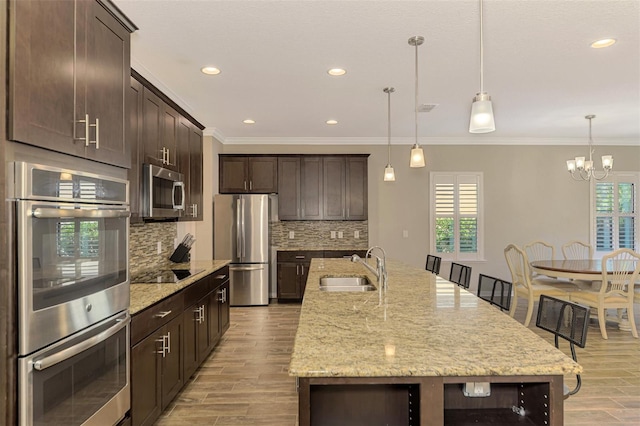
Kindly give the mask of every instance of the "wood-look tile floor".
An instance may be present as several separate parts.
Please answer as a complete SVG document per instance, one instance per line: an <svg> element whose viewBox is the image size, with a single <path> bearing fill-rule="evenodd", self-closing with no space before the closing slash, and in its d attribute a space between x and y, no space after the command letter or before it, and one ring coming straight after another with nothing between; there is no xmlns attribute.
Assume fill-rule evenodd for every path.
<svg viewBox="0 0 640 426"><path fill-rule="evenodd" d="M272 304L267 307L231 307L231 326L217 347L162 415L156 424L160 426L183 425L248 425L293 426L297 425L297 396L294 379L288 376L287 371L298 321L300 304ZM590 325L586 348L577 348L577 358L585 370L581 391L565 401L565 425L587 425L592 426L613 425L640 426L640 340L633 338L629 332L619 331L614 323L608 324L608 340L602 339L596 321ZM529 327L552 344L554 340L550 334L535 327L535 318ZM515 318L523 323L525 311L519 309ZM640 306L636 305L636 323L640 325ZM576 376L567 378L567 385L573 386ZM561 345L561 350L570 355L568 344Z"/></svg>

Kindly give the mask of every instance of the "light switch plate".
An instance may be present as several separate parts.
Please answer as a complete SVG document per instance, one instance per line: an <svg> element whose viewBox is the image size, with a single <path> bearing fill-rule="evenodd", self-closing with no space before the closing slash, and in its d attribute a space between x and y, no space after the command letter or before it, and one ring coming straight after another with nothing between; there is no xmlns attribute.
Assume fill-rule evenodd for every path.
<svg viewBox="0 0 640 426"><path fill-rule="evenodd" d="M293 239L295 238L295 234L294 231L289 231L289 239Z"/></svg>
<svg viewBox="0 0 640 426"><path fill-rule="evenodd" d="M409 234L408 235L408 230L403 230L403 238L408 238Z"/></svg>
<svg viewBox="0 0 640 426"><path fill-rule="evenodd" d="M330 235L331 239L335 239L336 237L336 231L330 231Z"/></svg>
<svg viewBox="0 0 640 426"><path fill-rule="evenodd" d="M343 238L343 231L338 231L338 238Z"/></svg>
<svg viewBox="0 0 640 426"><path fill-rule="evenodd" d="M357 231L354 231L354 239L358 239L360 238L360 234L359 231L355 230Z"/></svg>

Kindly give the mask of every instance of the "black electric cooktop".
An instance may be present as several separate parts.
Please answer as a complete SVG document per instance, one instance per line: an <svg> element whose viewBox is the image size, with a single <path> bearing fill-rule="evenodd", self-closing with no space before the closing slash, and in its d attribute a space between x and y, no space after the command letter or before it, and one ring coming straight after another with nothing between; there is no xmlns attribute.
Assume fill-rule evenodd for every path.
<svg viewBox="0 0 640 426"><path fill-rule="evenodd" d="M164 270L152 269L144 270L135 275L131 276L130 283L141 284L147 283L151 284L164 283L176 283L204 271L204 269L168 269Z"/></svg>

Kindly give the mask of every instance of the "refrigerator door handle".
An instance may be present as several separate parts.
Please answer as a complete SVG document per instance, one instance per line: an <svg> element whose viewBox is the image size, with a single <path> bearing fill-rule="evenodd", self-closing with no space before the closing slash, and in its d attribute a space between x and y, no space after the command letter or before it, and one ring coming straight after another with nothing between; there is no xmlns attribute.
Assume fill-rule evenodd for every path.
<svg viewBox="0 0 640 426"><path fill-rule="evenodd" d="M244 197L241 197L242 207L241 221L242 223L242 255L243 261L246 256L245 247L246 240L245 239L245 201Z"/></svg>
<svg viewBox="0 0 640 426"><path fill-rule="evenodd" d="M241 222L241 200L239 197L236 201L236 257L240 260L242 256L242 245Z"/></svg>
<svg viewBox="0 0 640 426"><path fill-rule="evenodd" d="M260 265L256 266L246 266L238 267L230 266L230 271L246 271L261 270L265 269L265 266L263 265Z"/></svg>

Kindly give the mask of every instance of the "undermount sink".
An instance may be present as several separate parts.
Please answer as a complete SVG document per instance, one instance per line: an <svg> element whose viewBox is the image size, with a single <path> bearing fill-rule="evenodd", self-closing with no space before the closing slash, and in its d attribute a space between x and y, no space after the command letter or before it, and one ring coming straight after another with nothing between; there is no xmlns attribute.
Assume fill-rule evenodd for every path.
<svg viewBox="0 0 640 426"><path fill-rule="evenodd" d="M330 292L356 292L375 291L376 288L366 276L351 276L347 277L337 276L328 276L320 278L320 290Z"/></svg>

